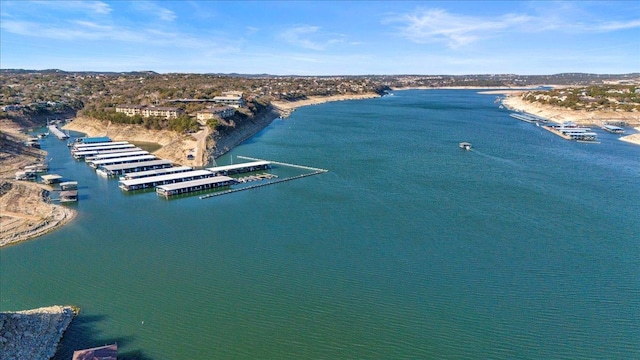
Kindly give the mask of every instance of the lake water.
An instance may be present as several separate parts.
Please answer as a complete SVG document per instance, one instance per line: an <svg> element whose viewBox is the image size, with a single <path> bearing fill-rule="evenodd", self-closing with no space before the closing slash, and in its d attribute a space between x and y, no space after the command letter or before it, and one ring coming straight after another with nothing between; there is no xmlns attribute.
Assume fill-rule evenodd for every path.
<svg viewBox="0 0 640 360"><path fill-rule="evenodd" d="M79 182L78 216L71 224L39 238L0 250L0 310L17 310L68 303L83 309L66 333L57 359L71 359L72 350L118 342L120 358L155 359L563 359L640 359L640 147L616 140L618 136L597 130L601 144L571 143L538 127L511 118L493 102L494 96L463 90L411 90L376 99L330 103L297 109L287 120L276 120L266 129L219 160L218 165L237 161L236 154L327 169L329 173L203 200L193 196L167 201L150 192L127 194L117 189L117 181L99 178L86 164L74 161L64 143L51 136L42 142L51 159L51 172ZM458 149L461 140L473 143L472 152Z"/></svg>

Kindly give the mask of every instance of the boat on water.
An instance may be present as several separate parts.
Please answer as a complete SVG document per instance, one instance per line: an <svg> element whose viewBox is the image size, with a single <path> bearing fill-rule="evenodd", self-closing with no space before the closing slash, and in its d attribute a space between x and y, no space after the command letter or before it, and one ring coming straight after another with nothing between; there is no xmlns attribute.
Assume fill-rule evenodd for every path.
<svg viewBox="0 0 640 360"><path fill-rule="evenodd" d="M471 150L472 144L468 142L460 142L459 145L460 149L467 150Z"/></svg>

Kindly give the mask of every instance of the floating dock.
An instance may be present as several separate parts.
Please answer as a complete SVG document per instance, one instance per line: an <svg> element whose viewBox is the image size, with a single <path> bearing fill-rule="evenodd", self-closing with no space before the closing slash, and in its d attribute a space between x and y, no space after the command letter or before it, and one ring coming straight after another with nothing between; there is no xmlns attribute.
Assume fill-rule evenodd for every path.
<svg viewBox="0 0 640 360"><path fill-rule="evenodd" d="M70 202L77 202L78 200L78 191L76 190L67 190L63 191L60 191L59 195L60 201L61 203Z"/></svg>
<svg viewBox="0 0 640 360"><path fill-rule="evenodd" d="M92 168L96 169L102 166L111 165L123 164L128 163L133 163L147 161L157 159L155 155L140 155L138 156L134 156L112 159L96 160L87 162Z"/></svg>
<svg viewBox="0 0 640 360"><path fill-rule="evenodd" d="M132 173L153 170L167 168L171 168L173 165L171 161L167 160L160 159L158 160L154 160L135 163L131 163L111 165L103 165L97 169L97 174L101 176L108 177L118 176L127 173Z"/></svg>
<svg viewBox="0 0 640 360"><path fill-rule="evenodd" d="M148 155L149 152L141 149L139 150L129 151L125 152L121 152L102 154L98 154L91 156L85 156L85 161L88 162L106 159L112 159L128 157L135 156L144 155Z"/></svg>
<svg viewBox="0 0 640 360"><path fill-rule="evenodd" d="M216 175L225 175L237 174L256 171L265 170L269 168L272 162L262 160L250 162L242 163L208 168L206 169L210 171Z"/></svg>
<svg viewBox="0 0 640 360"><path fill-rule="evenodd" d="M41 164L29 165L24 167L25 171L30 171L38 173L41 172L47 172L49 169L49 167L47 163L43 163Z"/></svg>
<svg viewBox="0 0 640 360"><path fill-rule="evenodd" d="M185 166L179 166L177 167L171 167L144 171L127 173L122 176L119 180L130 180L148 177L164 175L176 173L180 173L187 172L193 170L193 167Z"/></svg>
<svg viewBox="0 0 640 360"><path fill-rule="evenodd" d="M195 170L186 172L169 174L139 178L130 180L119 180L119 187L125 191L131 191L138 190L169 184L178 183L201 179L213 177L215 176L212 172L205 170Z"/></svg>
<svg viewBox="0 0 640 360"><path fill-rule="evenodd" d="M60 182L62 178L62 176L57 174L49 174L45 175L42 175L41 177L44 183L47 184L51 184Z"/></svg>
<svg viewBox="0 0 640 360"><path fill-rule="evenodd" d="M602 127L605 131L616 134L624 134L624 129L621 127L616 126L606 124L608 125L603 125Z"/></svg>
<svg viewBox="0 0 640 360"><path fill-rule="evenodd" d="M103 137L85 137L77 138L75 139L75 143L80 144L87 144L98 143L111 142L111 138L105 136Z"/></svg>
<svg viewBox="0 0 640 360"><path fill-rule="evenodd" d="M158 186L156 188L156 193L161 196L168 198L172 196L205 190L220 188L232 185L236 183L236 180L227 176L217 176L208 178L183 182Z"/></svg>
<svg viewBox="0 0 640 360"><path fill-rule="evenodd" d="M131 144L127 141L119 141L117 142L108 142L94 143L86 144L80 143L74 144L74 145L71 151L73 152L77 151L92 150L96 150L96 148L101 147L111 147L115 145L129 145L133 147L136 145Z"/></svg>
<svg viewBox="0 0 640 360"><path fill-rule="evenodd" d="M110 154L126 152L138 151L143 149L136 147L127 147L125 148L121 148L101 150L93 150L81 151L71 154L77 159L81 159L90 156L98 155L103 154Z"/></svg>
<svg viewBox="0 0 640 360"><path fill-rule="evenodd" d="M56 125L49 125L48 128L51 134L52 132L58 139L63 140L68 139L69 137L69 135L60 130Z"/></svg>
<svg viewBox="0 0 640 360"><path fill-rule="evenodd" d="M78 188L78 182L76 181L69 181L65 182L61 182L59 185L61 190L77 190Z"/></svg>

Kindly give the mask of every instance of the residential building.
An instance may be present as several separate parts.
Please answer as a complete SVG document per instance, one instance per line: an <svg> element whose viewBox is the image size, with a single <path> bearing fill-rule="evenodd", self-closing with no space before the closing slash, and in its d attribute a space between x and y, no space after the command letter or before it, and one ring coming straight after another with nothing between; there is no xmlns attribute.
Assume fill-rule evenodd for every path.
<svg viewBox="0 0 640 360"><path fill-rule="evenodd" d="M117 105L116 108L116 112L119 112L124 113L128 116L142 115L142 109L146 106L138 105Z"/></svg>
<svg viewBox="0 0 640 360"><path fill-rule="evenodd" d="M144 117L156 116L159 117L164 117L168 119L176 118L183 113L182 109L174 107L157 107L153 106L149 107L141 105L116 105L116 112L120 112L130 116L140 115Z"/></svg>
<svg viewBox="0 0 640 360"><path fill-rule="evenodd" d="M233 116L235 113L235 108L228 106L223 106L221 107L215 107L202 110L197 112L196 115L197 120L201 121L205 121L214 118L219 118L224 119Z"/></svg>
<svg viewBox="0 0 640 360"><path fill-rule="evenodd" d="M183 110L179 108L173 107L146 107L142 109L142 116L145 117L155 116L160 117L164 117L168 119L176 118L182 114Z"/></svg>
<svg viewBox="0 0 640 360"><path fill-rule="evenodd" d="M245 106L245 102L243 98L241 92L240 94L236 93L230 94L232 93L225 93L228 95L217 96L213 99L215 103L236 108L240 108Z"/></svg>

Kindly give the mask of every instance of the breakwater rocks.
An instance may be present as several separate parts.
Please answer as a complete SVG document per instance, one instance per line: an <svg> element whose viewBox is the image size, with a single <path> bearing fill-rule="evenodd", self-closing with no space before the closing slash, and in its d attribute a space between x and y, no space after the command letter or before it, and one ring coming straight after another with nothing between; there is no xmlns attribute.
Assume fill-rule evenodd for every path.
<svg viewBox="0 0 640 360"><path fill-rule="evenodd" d="M35 360L52 358L55 354L60 339L76 314L76 310L68 306L53 306L36 309L14 312L0 312L0 359L31 359Z"/></svg>

